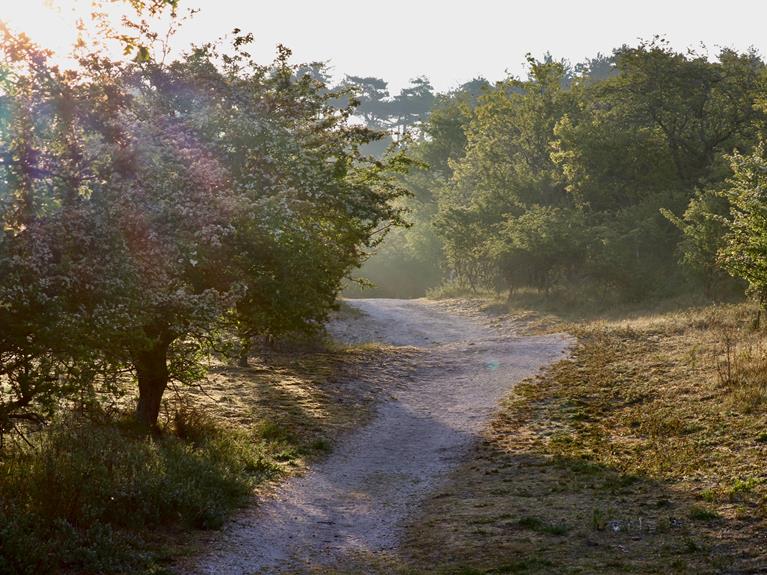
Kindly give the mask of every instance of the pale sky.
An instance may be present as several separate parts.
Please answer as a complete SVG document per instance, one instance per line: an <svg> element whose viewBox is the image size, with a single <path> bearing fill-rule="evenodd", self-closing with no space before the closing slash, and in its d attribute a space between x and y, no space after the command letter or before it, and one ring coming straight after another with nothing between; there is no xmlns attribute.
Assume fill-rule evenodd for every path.
<svg viewBox="0 0 767 575"><path fill-rule="evenodd" d="M181 0L181 6L202 10L178 35L179 44L212 40L236 27L255 33L258 60L271 60L277 42L292 48L297 61L330 61L337 78L344 74L380 76L388 81L395 92L417 75L427 75L439 90L446 90L480 75L494 81L503 78L507 71L521 75L526 52L539 57L549 50L556 58L564 57L575 63L599 52L606 53L623 43L636 44L638 39L664 34L678 50L704 43L712 54L722 45L742 50L752 46L767 54L767 0L733 0L723 1L664 0L624 1L590 0L517 1L391 0L375 2L347 0L303 1ZM15 28L25 30L37 41L60 48L72 27L73 6L82 13L89 3L84 0L0 0L0 16Z"/></svg>

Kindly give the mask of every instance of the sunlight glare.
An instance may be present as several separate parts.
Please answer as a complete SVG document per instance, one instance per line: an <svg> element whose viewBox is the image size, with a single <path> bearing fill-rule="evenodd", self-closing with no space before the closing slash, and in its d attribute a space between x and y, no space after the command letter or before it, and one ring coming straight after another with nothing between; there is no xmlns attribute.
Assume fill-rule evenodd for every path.
<svg viewBox="0 0 767 575"><path fill-rule="evenodd" d="M90 12L90 2L78 0L24 0L23 2L17 1L7 1L0 12L0 19L8 25L12 32L18 33L23 32L40 46L52 50L61 56L70 52L77 36L77 31L76 27L78 19L87 17Z"/></svg>

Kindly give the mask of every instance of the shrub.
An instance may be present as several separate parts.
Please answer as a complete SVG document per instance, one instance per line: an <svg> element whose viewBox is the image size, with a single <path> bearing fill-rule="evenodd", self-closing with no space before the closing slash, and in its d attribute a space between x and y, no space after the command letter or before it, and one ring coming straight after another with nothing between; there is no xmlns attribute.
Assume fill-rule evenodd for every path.
<svg viewBox="0 0 767 575"><path fill-rule="evenodd" d="M254 484L278 473L279 467L269 459L265 442L240 431L189 418L184 432L194 440L188 442L173 435L148 436L137 433L133 425L119 422L99 425L75 419L57 422L31 439L31 445L8 454L0 463L0 573L17 574L53 572L62 568L107 572L148 569L154 558L139 550L136 530L174 524L205 529L219 527L232 510L247 501Z"/></svg>

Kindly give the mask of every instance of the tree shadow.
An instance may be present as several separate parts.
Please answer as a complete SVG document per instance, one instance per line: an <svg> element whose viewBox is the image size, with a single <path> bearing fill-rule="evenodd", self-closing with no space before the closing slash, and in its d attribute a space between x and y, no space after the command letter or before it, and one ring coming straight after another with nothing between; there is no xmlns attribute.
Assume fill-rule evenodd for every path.
<svg viewBox="0 0 767 575"><path fill-rule="evenodd" d="M334 348L305 346L294 349L282 347L261 356L252 358L249 367L238 367L220 362L212 365L205 380L199 385L178 387L169 393L163 412L165 419L171 419L174 411L184 403L218 420L267 433L279 434L297 444L307 444L319 441L334 441L346 432L360 426L371 417L373 405L384 395L391 392L407 372L412 370L416 349L381 346L355 346ZM326 451L326 445L319 451Z"/></svg>
<svg viewBox="0 0 767 575"><path fill-rule="evenodd" d="M473 451L471 459L454 470L441 489L432 495L408 527L403 549L405 563L411 565L413 573L577 573L590 574L635 573L746 574L767 573L767 536L749 516L721 516L712 505L667 483L627 474L581 459L508 451L489 441L482 441Z"/></svg>

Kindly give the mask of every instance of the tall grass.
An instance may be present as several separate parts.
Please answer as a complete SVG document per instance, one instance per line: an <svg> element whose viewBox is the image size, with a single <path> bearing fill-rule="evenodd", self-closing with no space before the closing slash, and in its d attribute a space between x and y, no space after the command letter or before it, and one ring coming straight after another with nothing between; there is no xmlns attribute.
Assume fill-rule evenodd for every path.
<svg viewBox="0 0 767 575"><path fill-rule="evenodd" d="M754 330L748 331L744 330L736 331L729 329L721 329L719 354L716 362L717 376L719 384L730 392L732 401L735 406L748 412L752 412L767 403L767 346L763 333Z"/></svg>
<svg viewBox="0 0 767 575"><path fill-rule="evenodd" d="M182 413L175 418L175 428L159 436L142 435L125 422L97 423L73 418L59 421L32 436L29 445L17 446L5 453L0 463L0 573L29 575L62 572L106 573L110 572L157 573L157 567L142 538L156 528L173 525L208 529L220 526L231 511L246 502L254 484L278 473L279 467L269 456L269 445L264 439L237 429L218 426L196 414Z"/></svg>

